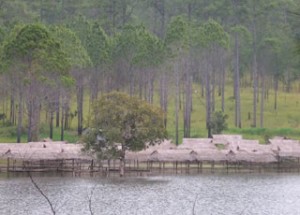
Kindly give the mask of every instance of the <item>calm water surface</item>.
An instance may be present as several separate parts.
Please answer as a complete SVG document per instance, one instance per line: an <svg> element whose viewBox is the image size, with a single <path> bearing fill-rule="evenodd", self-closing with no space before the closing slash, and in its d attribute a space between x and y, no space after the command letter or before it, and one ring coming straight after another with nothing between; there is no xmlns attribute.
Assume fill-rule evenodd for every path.
<svg viewBox="0 0 300 215"><path fill-rule="evenodd" d="M194 214L205 215L215 214L234 215L244 214L289 215L300 215L300 175L294 174L234 174L232 175L205 175L183 176L165 176L140 178L128 177L123 179L117 178L104 178L96 177L92 178L58 177L48 177L34 176L35 180L54 205L57 214L79 215L90 214L89 207L89 199L92 190L92 209L94 214L109 215L135 215L192 215L194 206ZM12 177L0 176L0 215L42 215L51 214L49 206L33 186L28 177Z"/></svg>

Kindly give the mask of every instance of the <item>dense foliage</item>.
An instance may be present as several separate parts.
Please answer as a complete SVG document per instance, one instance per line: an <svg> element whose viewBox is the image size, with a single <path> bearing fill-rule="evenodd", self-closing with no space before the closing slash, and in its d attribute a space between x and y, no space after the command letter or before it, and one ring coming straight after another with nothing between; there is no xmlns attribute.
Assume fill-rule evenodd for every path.
<svg viewBox="0 0 300 215"><path fill-rule="evenodd" d="M27 131L28 140L38 140L40 124L49 125L49 137L53 136L54 127L58 127L64 140L64 129L77 129L77 135L81 135L85 127L91 127L93 123L90 110L94 103L98 103L101 94L117 90L146 101L151 104L157 102L164 111L162 120L177 144L181 136L187 137L203 135L199 128L207 129L210 137L213 113L219 111L228 116L229 127L265 127L270 125L269 120L282 113L288 127L300 128L300 118L285 114L283 93L297 93L299 78L299 0L242 0L217 0L213 1L201 0L114 0L90 0L86 1L76 0L40 1L0 0L0 17L1 68L0 75L0 115L4 123L17 127L17 142L21 141L22 132ZM242 96L245 91L249 92L246 99Z"/></svg>
<svg viewBox="0 0 300 215"><path fill-rule="evenodd" d="M153 145L166 138L166 131L163 122L163 112L158 108L154 107L146 102L134 97L131 97L123 93L114 92L103 95L96 101L94 103L91 115L92 119L90 127L91 127L84 136L84 142L87 142L86 149L91 149L98 153L101 157L106 152L114 152L115 146L117 143L121 144L123 150L129 149L130 150L141 150L145 148L147 144Z"/></svg>

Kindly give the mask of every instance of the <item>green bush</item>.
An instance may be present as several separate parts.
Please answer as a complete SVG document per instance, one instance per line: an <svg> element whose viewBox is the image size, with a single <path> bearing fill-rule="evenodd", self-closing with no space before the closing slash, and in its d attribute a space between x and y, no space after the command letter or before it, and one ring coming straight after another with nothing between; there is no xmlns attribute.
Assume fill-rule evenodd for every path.
<svg viewBox="0 0 300 215"><path fill-rule="evenodd" d="M12 126L8 127L2 127L0 130L0 136L7 137L13 137L17 135L17 131L16 127Z"/></svg>
<svg viewBox="0 0 300 215"><path fill-rule="evenodd" d="M227 123L226 121L228 117L227 115L220 111L216 112L215 111L212 117L211 124L212 134L218 134L222 133L222 131L227 129Z"/></svg>

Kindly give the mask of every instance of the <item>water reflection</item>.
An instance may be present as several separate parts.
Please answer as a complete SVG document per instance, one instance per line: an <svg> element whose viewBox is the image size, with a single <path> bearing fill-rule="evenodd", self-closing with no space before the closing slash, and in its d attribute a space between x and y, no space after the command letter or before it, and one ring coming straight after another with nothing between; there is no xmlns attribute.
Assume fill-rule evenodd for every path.
<svg viewBox="0 0 300 215"><path fill-rule="evenodd" d="M288 214L294 215L300 213L300 187L299 183L300 175L292 174L234 174L232 175L205 175L183 176L133 177L122 178L114 177L106 178L96 177L92 178L86 177L80 177L34 176L35 180L53 203L57 214L68 214L72 215L90 214L88 206L90 193L93 189L92 206L93 214L109 214L114 215L121 214L172 215L193 214L193 206L195 202L195 214L227 214L231 215L238 214L271 214L275 215ZM0 180L0 208L1 214L38 214L51 214L51 210L45 201L33 186L28 177L24 176L6 178L2 176Z"/></svg>

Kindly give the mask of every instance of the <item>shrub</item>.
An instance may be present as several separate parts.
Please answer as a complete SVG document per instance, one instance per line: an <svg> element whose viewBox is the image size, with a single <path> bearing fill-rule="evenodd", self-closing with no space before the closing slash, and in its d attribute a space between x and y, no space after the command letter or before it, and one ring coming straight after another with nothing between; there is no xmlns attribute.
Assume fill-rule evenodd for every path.
<svg viewBox="0 0 300 215"><path fill-rule="evenodd" d="M218 134L222 133L222 131L227 129L227 123L226 121L228 117L227 115L220 111L216 112L215 111L212 117L211 124L212 134Z"/></svg>

